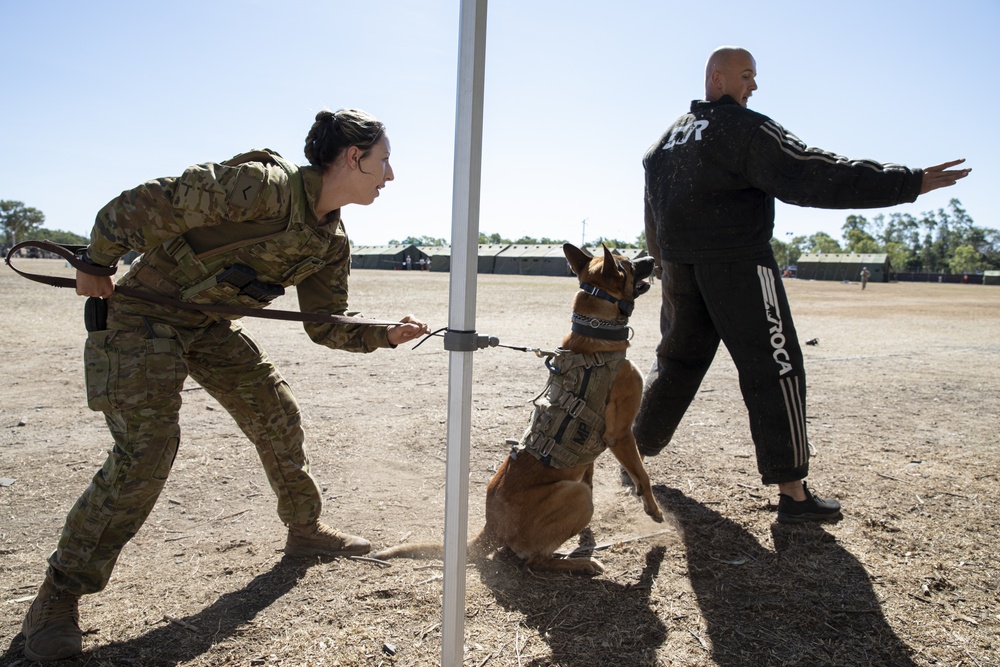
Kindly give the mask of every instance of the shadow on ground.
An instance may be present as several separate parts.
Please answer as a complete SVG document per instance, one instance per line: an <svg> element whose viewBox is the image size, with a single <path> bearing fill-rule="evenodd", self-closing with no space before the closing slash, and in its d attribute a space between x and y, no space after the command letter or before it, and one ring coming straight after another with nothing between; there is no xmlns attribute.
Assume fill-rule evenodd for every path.
<svg viewBox="0 0 1000 667"><path fill-rule="evenodd" d="M885 619L868 574L860 562L819 525L772 525L774 552L767 549L738 524L684 495L681 491L657 485L653 490L664 512L670 514L681 532L686 551L690 580L707 627L707 640L714 663L722 667L743 667L761 665L855 665L913 667L912 650L898 638Z"/></svg>
<svg viewBox="0 0 1000 667"><path fill-rule="evenodd" d="M571 575L535 575L521 565L515 556L497 556L479 565L482 581L491 591L504 609L525 615L519 641L527 646L527 633L533 633L550 647L551 655L521 655L520 646L514 648L519 658L517 664L525 666L558 665L562 667L605 667L609 665L628 665L637 667L657 664L657 650L666 639L666 628L650 604L650 591L664 559L664 547L655 547L646 552L645 563L637 582L625 585L602 578L593 579ZM592 537L586 531L582 536L582 544L592 546Z"/></svg>
<svg viewBox="0 0 1000 667"><path fill-rule="evenodd" d="M305 560L283 559L275 562L271 569L258 575L243 588L223 595L210 606L195 614L179 619L177 624L161 625L142 635L130 640L99 645L74 658L52 663L63 667L104 663L135 665L146 667L168 667L193 660L224 639L239 633L241 627L290 591L314 562ZM0 657L0 665L33 664L22 657L23 638L19 633ZM213 633L192 633L183 629L185 625L200 628L216 628Z"/></svg>

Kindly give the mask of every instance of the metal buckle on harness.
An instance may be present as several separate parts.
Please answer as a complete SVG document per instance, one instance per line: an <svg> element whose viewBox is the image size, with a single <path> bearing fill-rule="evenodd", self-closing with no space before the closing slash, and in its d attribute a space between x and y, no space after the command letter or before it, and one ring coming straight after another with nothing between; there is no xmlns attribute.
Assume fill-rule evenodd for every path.
<svg viewBox="0 0 1000 667"><path fill-rule="evenodd" d="M579 416L579 415L587 405L584 399L577 397L570 393L566 393L562 397L559 403L562 408L566 409L569 415L575 418Z"/></svg>
<svg viewBox="0 0 1000 667"><path fill-rule="evenodd" d="M548 456L552 450L557 444L555 440L549 437L540 438L542 446L538 448L539 455L542 457Z"/></svg>
<svg viewBox="0 0 1000 667"><path fill-rule="evenodd" d="M545 436L537 432L531 432L524 440L523 446L526 450L537 452L538 458L542 458L548 455L557 443L552 438Z"/></svg>

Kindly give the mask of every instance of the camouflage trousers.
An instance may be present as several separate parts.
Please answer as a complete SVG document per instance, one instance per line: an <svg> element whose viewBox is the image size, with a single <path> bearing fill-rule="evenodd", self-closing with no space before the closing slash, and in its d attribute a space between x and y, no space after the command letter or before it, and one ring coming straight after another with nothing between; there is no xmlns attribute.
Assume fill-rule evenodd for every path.
<svg viewBox="0 0 1000 667"><path fill-rule="evenodd" d="M322 495L310 473L298 404L286 383L253 338L237 322L213 319L198 313L180 313L169 308L115 295L109 302L108 329L89 333L85 349L87 395L90 408L104 412L114 443L105 462L70 511L55 552L49 558L49 575L57 586L79 596L104 589L122 548L136 533L151 512L167 478L179 446L179 414L183 384L189 374L230 413L255 446L277 500L278 515L285 524L309 523L320 516Z"/></svg>

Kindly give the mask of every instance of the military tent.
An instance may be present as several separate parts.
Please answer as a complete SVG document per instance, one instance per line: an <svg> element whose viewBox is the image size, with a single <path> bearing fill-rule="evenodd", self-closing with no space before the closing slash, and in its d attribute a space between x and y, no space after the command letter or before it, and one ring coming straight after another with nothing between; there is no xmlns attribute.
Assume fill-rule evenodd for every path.
<svg viewBox="0 0 1000 667"><path fill-rule="evenodd" d="M483 274L490 274L495 273L496 262L496 258L510 246L510 244L478 244L478 273Z"/></svg>
<svg viewBox="0 0 1000 667"><path fill-rule="evenodd" d="M561 245L533 245L515 244L506 248L496 256L494 273L499 274L565 276L572 275Z"/></svg>
<svg viewBox="0 0 1000 667"><path fill-rule="evenodd" d="M425 261L429 258L419 247L411 244L407 245L396 244L385 246L356 246L351 249L353 269L368 269L403 270L409 268L416 271L419 267L419 261L422 257Z"/></svg>
<svg viewBox="0 0 1000 667"><path fill-rule="evenodd" d="M860 281L860 274L863 268L867 268L871 274L869 278L869 282L889 282L890 266L887 254L881 253L864 254L858 253L818 253L801 255L797 263L797 279L814 280Z"/></svg>
<svg viewBox="0 0 1000 667"><path fill-rule="evenodd" d="M630 260L635 260L647 256L647 250L640 248L611 248L610 249L614 255L615 254L623 256ZM584 251L588 253L592 256L596 256L603 253L603 249L599 246L595 247L585 247Z"/></svg>
<svg viewBox="0 0 1000 667"><path fill-rule="evenodd" d="M426 261L429 265L428 269L431 271L442 272L450 272L451 249L451 245L442 245L440 246L420 246L421 251L425 253L427 257Z"/></svg>

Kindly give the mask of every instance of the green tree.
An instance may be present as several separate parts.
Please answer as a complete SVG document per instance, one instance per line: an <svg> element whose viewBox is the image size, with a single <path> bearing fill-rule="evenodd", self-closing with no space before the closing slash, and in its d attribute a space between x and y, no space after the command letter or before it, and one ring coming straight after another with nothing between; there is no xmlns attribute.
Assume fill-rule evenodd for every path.
<svg viewBox="0 0 1000 667"><path fill-rule="evenodd" d="M783 268L787 268L790 263L789 257L790 244L783 242L776 238L772 237L770 243L774 257L779 267Z"/></svg>
<svg viewBox="0 0 1000 667"><path fill-rule="evenodd" d="M797 236L792 238L788 245L788 265L796 265L803 252L803 247L805 247L808 241L807 237L803 236Z"/></svg>
<svg viewBox="0 0 1000 667"><path fill-rule="evenodd" d="M45 218L43 213L35 208L25 207L23 203L18 201L0 200L0 229L4 231L5 242L12 245L30 236L35 235L44 222Z"/></svg>
<svg viewBox="0 0 1000 667"><path fill-rule="evenodd" d="M485 245L490 245L511 244L510 240L502 237L499 233L493 233L488 235L480 231L479 238L479 243Z"/></svg>
<svg viewBox="0 0 1000 667"><path fill-rule="evenodd" d="M912 252L909 247L901 243L893 242L888 242L883 246L882 251L887 255L892 272L904 271L908 271L912 261Z"/></svg>
<svg viewBox="0 0 1000 667"><path fill-rule="evenodd" d="M849 232L854 231L860 232L865 235L870 235L870 225L867 219L863 216L856 215L852 214L847 217L844 224L842 226L842 230L846 239Z"/></svg>
<svg viewBox="0 0 1000 667"><path fill-rule="evenodd" d="M55 243L70 245L89 245L89 239L76 233L60 230L50 230L43 227L38 229L35 233L39 238L46 239Z"/></svg>
<svg viewBox="0 0 1000 667"><path fill-rule="evenodd" d="M881 252L882 248L876 239L869 234L859 229L851 229L845 236L846 244L843 251L858 253L876 253Z"/></svg>
<svg viewBox="0 0 1000 667"><path fill-rule="evenodd" d="M428 246L439 247L447 245L446 239L425 235L421 237L421 245Z"/></svg>
<svg viewBox="0 0 1000 667"><path fill-rule="evenodd" d="M949 262L949 267L954 274L962 274L975 273L983 269L983 261L979 252L971 245L964 245L956 248Z"/></svg>
<svg viewBox="0 0 1000 667"><path fill-rule="evenodd" d="M599 247L603 243L610 248L633 248L640 247L645 248L646 245L638 246L633 243L612 238L598 237L596 240L589 244L593 247Z"/></svg>
<svg viewBox="0 0 1000 667"><path fill-rule="evenodd" d="M1000 231L986 228L978 230L980 233L973 244L982 256L984 263L984 270L989 269L1000 269Z"/></svg>
<svg viewBox="0 0 1000 667"><path fill-rule="evenodd" d="M841 252L841 247L839 243L828 234L821 231L809 236L805 244L811 253L836 253Z"/></svg>

